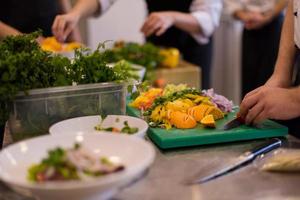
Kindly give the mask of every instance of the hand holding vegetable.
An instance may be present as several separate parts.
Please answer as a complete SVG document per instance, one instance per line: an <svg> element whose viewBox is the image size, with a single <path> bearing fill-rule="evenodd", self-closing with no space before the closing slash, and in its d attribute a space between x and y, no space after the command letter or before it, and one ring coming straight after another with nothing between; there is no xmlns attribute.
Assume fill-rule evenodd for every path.
<svg viewBox="0 0 300 200"><path fill-rule="evenodd" d="M69 14L60 15L56 16L56 17L52 26L52 31L57 40L61 42L64 42L68 36L73 30L76 26L79 20L79 15L78 15L75 13L67 13Z"/></svg>

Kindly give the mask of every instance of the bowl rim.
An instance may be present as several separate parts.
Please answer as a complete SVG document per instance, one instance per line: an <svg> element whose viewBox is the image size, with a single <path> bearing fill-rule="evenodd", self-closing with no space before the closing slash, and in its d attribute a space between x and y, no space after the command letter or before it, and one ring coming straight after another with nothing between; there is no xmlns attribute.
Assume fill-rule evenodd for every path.
<svg viewBox="0 0 300 200"><path fill-rule="evenodd" d="M22 183L3 177L0 168L0 180L6 184L32 190L53 190L58 191L78 189L84 189L103 186L112 184L117 183L121 183L130 177L132 178L148 168L149 168L154 161L155 157L155 151L153 145L140 138L136 137L131 137L127 135L123 135L105 134L95 134L91 133L86 135L78 134L77 135L81 135L84 137L114 137L123 141L122 137L127 138L126 140L132 140L139 143L144 146L145 149L147 149L147 157L145 157L145 161L143 165L137 166L131 166L130 170L126 167L125 170L94 179L92 178L86 181L77 180L65 182L60 182L58 181L40 184L36 183L32 183L28 181ZM23 140L16 143L10 145L0 151L0 155L20 144L25 142L29 142L35 140L39 140L43 138L53 138L57 139L62 138L74 138L76 135L65 135L57 136L47 135L43 135L29 139Z"/></svg>
<svg viewBox="0 0 300 200"><path fill-rule="evenodd" d="M136 120L140 121L143 126L144 126L142 130L140 130L136 133L132 134L125 134L123 135L135 136L140 136L145 135L149 127L148 123L142 119L141 118L125 115L109 115L107 116L116 117L127 117L127 118ZM54 124L49 127L49 134L54 136L58 136L59 134L53 132L53 129L57 126L63 123L69 122L70 121L77 120L81 118L91 118L102 117L99 115L87 115L89 116L84 116L72 118L66 119L58 122ZM107 131L98 131L94 130L98 133L110 133L111 135L111 132ZM123 134L115 134L117 135L121 135ZM88 133L83 133L86 134L90 134Z"/></svg>

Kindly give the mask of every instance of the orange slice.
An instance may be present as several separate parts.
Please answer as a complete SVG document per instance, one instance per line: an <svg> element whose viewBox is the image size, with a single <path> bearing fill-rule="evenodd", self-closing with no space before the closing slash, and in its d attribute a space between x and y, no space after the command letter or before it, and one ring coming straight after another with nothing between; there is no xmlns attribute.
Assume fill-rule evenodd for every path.
<svg viewBox="0 0 300 200"><path fill-rule="evenodd" d="M205 112L211 107L205 104L200 104L200 105L192 107L193 108L188 109L188 114L194 117L196 121L201 121L204 116L205 118Z"/></svg>
<svg viewBox="0 0 300 200"><path fill-rule="evenodd" d="M194 128L197 124L196 120L191 116L185 113L177 111L174 111L170 113L170 123L176 127L177 128L183 129L187 129Z"/></svg>
<svg viewBox="0 0 300 200"><path fill-rule="evenodd" d="M210 127L215 128L216 125L215 122L214 118L212 114L208 114L210 115L205 116L201 121L200 123L207 127Z"/></svg>
<svg viewBox="0 0 300 200"><path fill-rule="evenodd" d="M224 114L223 113L219 108L215 107L211 107L211 109L210 107L206 113L206 115L212 114L215 120L218 120L224 118Z"/></svg>

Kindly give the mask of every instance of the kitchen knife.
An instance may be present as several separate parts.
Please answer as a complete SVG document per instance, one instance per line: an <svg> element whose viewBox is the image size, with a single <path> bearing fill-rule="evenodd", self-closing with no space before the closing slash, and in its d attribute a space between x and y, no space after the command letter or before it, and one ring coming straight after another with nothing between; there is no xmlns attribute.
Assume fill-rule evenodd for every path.
<svg viewBox="0 0 300 200"><path fill-rule="evenodd" d="M255 148L251 151L246 152L240 156L236 162L210 175L192 180L191 181L187 181L186 184L190 185L197 184L201 184L217 178L227 174L239 168L248 164L254 160L259 155L267 153L281 146L282 142L281 140L276 138L272 138L262 145Z"/></svg>
<svg viewBox="0 0 300 200"><path fill-rule="evenodd" d="M236 118L230 121L223 126L222 130L229 130L240 126L244 124L245 122L243 118L239 116L236 117Z"/></svg>

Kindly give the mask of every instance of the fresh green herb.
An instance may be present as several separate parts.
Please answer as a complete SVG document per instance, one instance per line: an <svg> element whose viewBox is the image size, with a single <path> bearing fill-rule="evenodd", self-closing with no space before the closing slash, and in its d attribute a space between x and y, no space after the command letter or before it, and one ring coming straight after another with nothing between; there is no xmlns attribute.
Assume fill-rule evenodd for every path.
<svg viewBox="0 0 300 200"><path fill-rule="evenodd" d="M122 133L133 134L137 132L138 132L138 128L136 127L129 127L128 122L129 121L124 121L124 126L121 130Z"/></svg>
<svg viewBox="0 0 300 200"><path fill-rule="evenodd" d="M72 82L68 75L67 69L71 62L67 58L57 55L52 55L47 52L42 51L35 40L40 33L36 32L31 34L19 36L9 36L0 43L0 107L1 111L0 118L0 124L4 124L8 117L9 103L14 99L17 92L22 91L27 92L27 90L35 88L45 88L55 86L59 86L70 85Z"/></svg>
<svg viewBox="0 0 300 200"><path fill-rule="evenodd" d="M118 129L114 127L110 127L104 128L102 126L102 120L101 123L95 126L95 130L100 131L102 131L117 132L129 134L133 134L138 132L138 128L136 127L131 127L128 125L128 121L124 121L124 127L120 130L118 130ZM118 121L119 123L119 120Z"/></svg>
<svg viewBox="0 0 300 200"><path fill-rule="evenodd" d="M35 33L18 36L10 36L0 42L0 125L4 125L8 118L10 107L17 93L21 91L28 93L29 89L44 88L72 85L72 83L82 84L106 82L114 81L117 82L123 81L127 82L137 77L133 70L130 70L130 64L124 61L117 63L113 69L106 64L110 62L107 57L107 54L102 51L105 46L102 42L97 50L93 51L85 48L75 50L75 59L71 62L68 58L58 55L43 51L39 46L35 39L40 35L40 31ZM47 113L17 113L21 123L22 131L21 135L29 134L34 135L42 134L48 129L49 125L68 117L74 117L99 113L99 109L98 100L93 97L91 99L81 98L77 97L81 101L71 100L65 100L59 99L51 101L53 105L49 107ZM114 102L115 100L103 95L101 100L107 100ZM76 106L70 108L65 106L71 104Z"/></svg>
<svg viewBox="0 0 300 200"><path fill-rule="evenodd" d="M140 94L149 90L150 89L150 85L149 81L145 81L143 82L135 85L136 89L136 91L130 94L132 95L130 96L132 100L135 100Z"/></svg>
<svg viewBox="0 0 300 200"><path fill-rule="evenodd" d="M146 78L147 80L151 79L152 75L153 75L152 71L162 62L164 58L159 52L159 48L156 46L150 43L140 44L132 42L127 43L121 42L117 43L115 43L115 48L108 50L107 49L104 53L109 63L110 62L117 62L121 60L126 60L132 63L138 64L142 66L146 67L147 71L146 74Z"/></svg>

